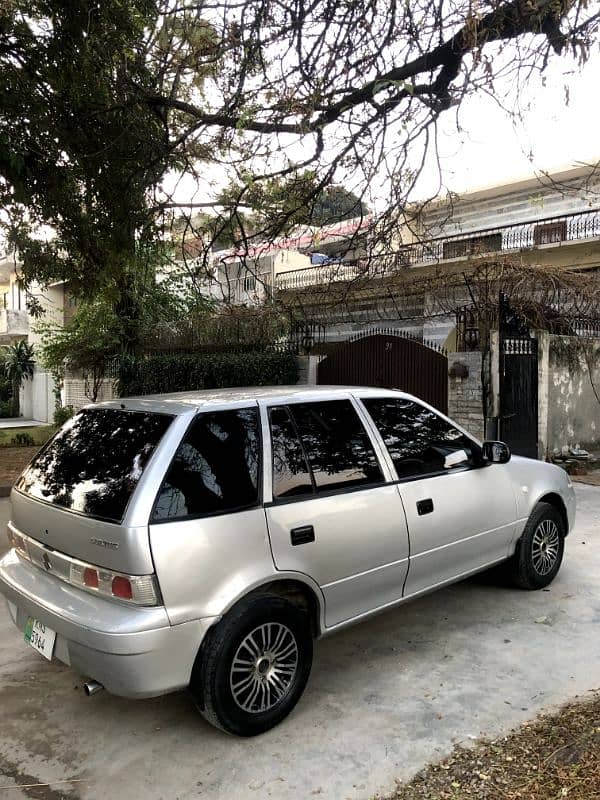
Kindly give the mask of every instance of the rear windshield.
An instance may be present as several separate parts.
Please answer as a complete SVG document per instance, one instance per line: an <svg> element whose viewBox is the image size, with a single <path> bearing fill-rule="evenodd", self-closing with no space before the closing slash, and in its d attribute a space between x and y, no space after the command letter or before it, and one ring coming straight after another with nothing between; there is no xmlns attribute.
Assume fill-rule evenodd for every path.
<svg viewBox="0 0 600 800"><path fill-rule="evenodd" d="M71 419L36 457L17 482L17 489L33 497L63 508L91 516L118 522L123 518L127 504L154 450L172 421L170 415L104 408L83 410Z"/></svg>

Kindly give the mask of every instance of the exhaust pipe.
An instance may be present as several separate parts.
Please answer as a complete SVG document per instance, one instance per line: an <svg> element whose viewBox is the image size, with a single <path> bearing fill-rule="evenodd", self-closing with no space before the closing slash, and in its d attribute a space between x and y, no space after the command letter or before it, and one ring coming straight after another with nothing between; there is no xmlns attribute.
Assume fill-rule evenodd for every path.
<svg viewBox="0 0 600 800"><path fill-rule="evenodd" d="M84 688L85 695L89 697L103 690L104 686L100 683L94 680L90 681L85 683L83 688Z"/></svg>

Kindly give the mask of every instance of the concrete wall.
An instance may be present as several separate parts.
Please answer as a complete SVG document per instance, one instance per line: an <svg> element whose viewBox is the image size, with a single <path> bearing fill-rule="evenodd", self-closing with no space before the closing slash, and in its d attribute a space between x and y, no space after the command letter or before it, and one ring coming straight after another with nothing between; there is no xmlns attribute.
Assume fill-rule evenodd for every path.
<svg viewBox="0 0 600 800"><path fill-rule="evenodd" d="M86 386L84 378L78 375L65 377L63 389L63 405L72 405L76 412L83 407L90 404L91 400L86 394ZM112 380L104 380L101 387L97 400L99 402L112 399L116 396L113 390L113 384Z"/></svg>
<svg viewBox="0 0 600 800"><path fill-rule="evenodd" d="M448 377L448 416L464 427L467 431L480 440L484 440L484 421L482 407L481 352L456 352L448 354L448 365L449 371L455 363L466 366L468 370L468 376L464 378Z"/></svg>
<svg viewBox="0 0 600 800"><path fill-rule="evenodd" d="M36 365L32 379L25 381L21 388L20 395L20 413L24 418L46 423L52 423L56 401L54 394L54 380L50 373L46 372Z"/></svg>
<svg viewBox="0 0 600 800"><path fill-rule="evenodd" d="M325 357L321 355L306 355L297 357L298 369L298 385L311 384L317 384L317 369L318 363Z"/></svg>
<svg viewBox="0 0 600 800"><path fill-rule="evenodd" d="M539 404L540 432L540 457L549 457L555 451L579 445L593 452L600 451L600 404L594 393L583 348L594 346L591 374L597 390L600 395L600 340L587 340L576 337L552 335L541 331L538 336L540 350L539 357Z"/></svg>

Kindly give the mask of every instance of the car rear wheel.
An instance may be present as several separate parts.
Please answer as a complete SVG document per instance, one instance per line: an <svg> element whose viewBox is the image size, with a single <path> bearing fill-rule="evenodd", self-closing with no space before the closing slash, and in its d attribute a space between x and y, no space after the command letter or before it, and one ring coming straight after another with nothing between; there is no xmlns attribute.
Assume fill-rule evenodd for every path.
<svg viewBox="0 0 600 800"><path fill-rule="evenodd" d="M271 729L288 715L299 699L305 687L312 665L312 637L307 614L285 599L275 595L260 595L243 600L216 626L210 631L194 668L190 689L199 709L207 721L226 732L242 736L253 736Z"/></svg>
<svg viewBox="0 0 600 800"><path fill-rule="evenodd" d="M531 590L544 588L553 581L560 568L564 550L565 524L561 514L555 507L547 503L539 503L530 516L522 536L517 545L516 551L509 564L510 575L514 584L521 588Z"/></svg>

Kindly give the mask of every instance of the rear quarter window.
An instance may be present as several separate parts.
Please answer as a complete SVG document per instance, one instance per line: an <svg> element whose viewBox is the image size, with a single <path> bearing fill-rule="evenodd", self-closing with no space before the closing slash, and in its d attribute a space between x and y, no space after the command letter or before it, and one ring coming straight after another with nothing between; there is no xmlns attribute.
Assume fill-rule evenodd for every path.
<svg viewBox="0 0 600 800"><path fill-rule="evenodd" d="M20 478L16 486L18 490L35 498L71 511L116 522L122 521L128 503L150 458L173 419L170 415L106 408L84 409L66 423L50 442L35 458Z"/></svg>

